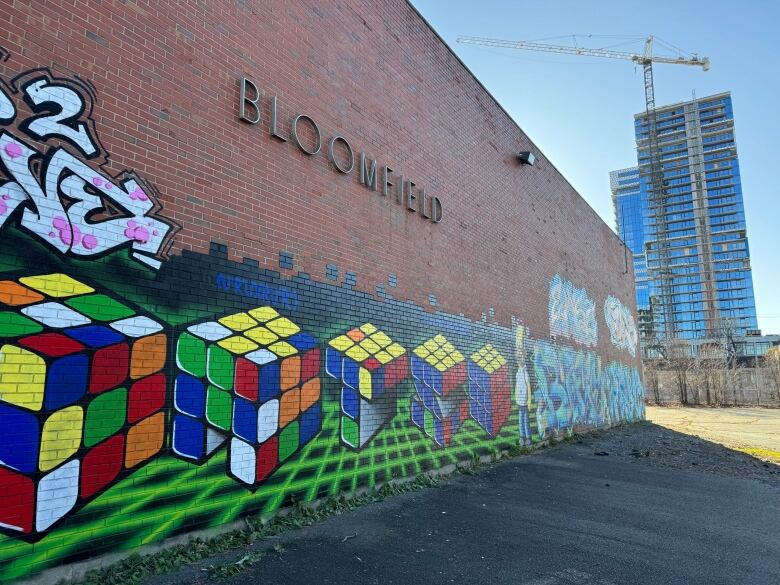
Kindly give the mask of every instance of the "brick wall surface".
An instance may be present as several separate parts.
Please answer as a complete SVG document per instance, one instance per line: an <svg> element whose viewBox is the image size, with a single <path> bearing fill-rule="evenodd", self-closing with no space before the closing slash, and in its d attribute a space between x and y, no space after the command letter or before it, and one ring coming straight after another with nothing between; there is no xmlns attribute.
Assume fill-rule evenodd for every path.
<svg viewBox="0 0 780 585"><path fill-rule="evenodd" d="M232 520L244 514L275 511L292 497L309 500L436 468L453 461L566 432L642 418L631 268L620 241L408 4L397 0L302 1L114 2L4 1L0 27L0 338L0 580L33 575L45 569ZM413 193L441 200L442 221L435 223L395 200L401 176L416 183ZM308 156L290 138L291 120L300 113L311 117L322 132L322 151ZM249 78L262 92L259 124L239 120L240 79ZM338 134L351 144L356 160L353 172L340 174L326 155L329 140ZM359 182L360 152L377 161L378 191ZM270 136L272 95L277 97L277 131L287 142ZM315 144L312 128L305 120L299 126L303 147ZM382 195L382 165L393 168L389 195ZM536 165L519 165L517 151L533 151Z"/></svg>

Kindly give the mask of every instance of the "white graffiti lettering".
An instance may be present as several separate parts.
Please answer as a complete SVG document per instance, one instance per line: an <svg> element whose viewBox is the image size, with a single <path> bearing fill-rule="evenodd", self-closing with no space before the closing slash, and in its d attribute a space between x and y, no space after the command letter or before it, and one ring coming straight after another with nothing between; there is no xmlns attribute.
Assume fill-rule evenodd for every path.
<svg viewBox="0 0 780 585"><path fill-rule="evenodd" d="M158 214L160 207L152 188L128 170L113 178L80 159L84 155L91 159L99 155L107 156L84 117L90 110L87 91L78 84L68 85L67 80L54 80L47 75L37 75L21 87L34 114L11 127L16 114L13 102L0 85L0 126L8 127L0 132L0 230L17 219L20 227L44 241L60 253L80 257L93 257L122 248L129 248L133 259L153 269L159 268L178 226ZM27 134L35 144L14 135L14 129ZM57 144L47 145L48 139L57 139Z"/></svg>
<svg viewBox="0 0 780 585"><path fill-rule="evenodd" d="M638 340L638 334L636 325L630 310L615 297L610 295L606 299L603 307L605 320L610 332L610 340L613 345L628 352L632 357L636 355L636 351Z"/></svg>
<svg viewBox="0 0 780 585"><path fill-rule="evenodd" d="M557 274L550 280L548 310L549 314L550 334L554 337L568 338L587 346L595 346L597 342L597 329L595 303L587 294L586 290L577 287L571 282Z"/></svg>

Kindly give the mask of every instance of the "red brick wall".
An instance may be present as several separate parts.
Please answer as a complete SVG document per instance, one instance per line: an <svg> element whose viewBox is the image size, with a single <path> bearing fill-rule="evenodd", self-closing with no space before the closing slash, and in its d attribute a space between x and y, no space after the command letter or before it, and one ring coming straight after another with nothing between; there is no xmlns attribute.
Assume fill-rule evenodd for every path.
<svg viewBox="0 0 780 585"><path fill-rule="evenodd" d="M145 2L27 1L4 2L0 24L0 553L0 582L145 543L259 512L272 512L294 499L309 500L436 468L444 458L469 462L476 456L582 429L643 417L635 338L633 275L626 248L411 7L402 0ZM271 402L256 364L222 337L192 340L192 327L232 327L234 312L270 315L267 305L279 312L294 357L273 350L272 363L297 381L288 385L277 373L279 403L300 405L263 438L248 438L240 427ZM359 396L374 408L355 432L346 404L351 387L344 344L377 326L397 343L399 354L380 368L383 387ZM36 135L31 125L38 115L59 114L59 105L38 106L32 80L41 78L43 94L61 83L63 107L84 104L72 127L100 140L94 157L85 156L65 134ZM442 201L443 219L435 224L381 193L383 164ZM322 130L323 150L312 157L269 135L270 96L278 96L279 132L288 137L293 116L308 114ZM261 121L255 126L239 120L239 81L248 77L263 91ZM337 134L349 141L357 161L351 174L338 173L326 156L327 141ZM424 346L445 334L449 364L441 377L423 362ZM377 161L379 190L373 193L358 181L360 152ZM52 372L58 357L77 356L58 378L31 375L20 381L18 367ZM428 398L446 400L449 415L415 415ZM67 171L45 182L56 152L69 155ZM221 446L207 453L206 427L227 437ZM54 415L72 423L60 436L45 429ZM204 371L218 345L225 371ZM530 150L538 159L533 166L520 165L515 155ZM73 386L88 363L90 391ZM203 392L203 408L178 394ZM50 384L67 386L50 400ZM360 372L380 363L373 353ZM242 453L252 460L248 467L235 464ZM96 338L113 338L107 351ZM561 293L570 303L549 303ZM229 340L245 335L236 325ZM103 411L92 408L100 393ZM239 421L239 403L249 414Z"/></svg>

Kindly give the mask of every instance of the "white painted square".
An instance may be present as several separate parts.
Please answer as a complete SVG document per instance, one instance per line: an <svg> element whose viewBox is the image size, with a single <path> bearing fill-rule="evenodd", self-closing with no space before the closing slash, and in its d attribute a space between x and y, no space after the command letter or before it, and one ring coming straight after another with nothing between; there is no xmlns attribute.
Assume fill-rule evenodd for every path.
<svg viewBox="0 0 780 585"><path fill-rule="evenodd" d="M231 330L216 322L205 322L192 326L187 329L191 334L208 341L215 341L223 339L234 334Z"/></svg>
<svg viewBox="0 0 780 585"><path fill-rule="evenodd" d="M273 399L263 404L258 411L258 442L261 444L273 436L278 428L279 410L279 400Z"/></svg>
<svg viewBox="0 0 780 585"><path fill-rule="evenodd" d="M79 460L73 460L63 465L40 480L37 492L36 519L36 531L44 531L70 511L76 503L78 495L79 474L80 464Z"/></svg>
<svg viewBox="0 0 780 585"><path fill-rule="evenodd" d="M243 357L254 363L258 365L263 365L271 362L277 359L277 356L270 351L266 349L259 349L246 354Z"/></svg>
<svg viewBox="0 0 780 585"><path fill-rule="evenodd" d="M231 473L238 479L243 482L250 485L254 484L256 473L256 456L254 448L250 445L236 438L231 439L230 463Z"/></svg>
<svg viewBox="0 0 780 585"><path fill-rule="evenodd" d="M74 327L91 323L90 319L79 313L60 303L54 302L44 302L21 309L23 314L49 327L58 328Z"/></svg>
<svg viewBox="0 0 780 585"><path fill-rule="evenodd" d="M129 337L137 338L153 334L163 330L163 326L146 316L134 316L111 323L110 327Z"/></svg>

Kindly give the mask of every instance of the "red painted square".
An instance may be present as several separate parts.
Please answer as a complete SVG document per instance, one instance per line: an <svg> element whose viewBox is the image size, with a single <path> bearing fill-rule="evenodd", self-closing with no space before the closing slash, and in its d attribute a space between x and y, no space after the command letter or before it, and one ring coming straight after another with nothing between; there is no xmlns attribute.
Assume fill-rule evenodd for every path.
<svg viewBox="0 0 780 585"><path fill-rule="evenodd" d="M257 401L259 392L259 370L256 364L244 358L238 358L235 363L234 389L237 394L251 401Z"/></svg>
<svg viewBox="0 0 780 585"><path fill-rule="evenodd" d="M465 382L467 378L466 362L464 361L455 365L443 373L442 378L442 395L447 396L449 392L455 389Z"/></svg>
<svg viewBox="0 0 780 585"><path fill-rule="evenodd" d="M127 379L130 357L130 351L126 342L99 349L95 353L93 357L90 380L89 393L96 394L114 388L124 383Z"/></svg>
<svg viewBox="0 0 780 585"><path fill-rule="evenodd" d="M166 376L163 372L144 378L136 382L131 386L128 397L128 408L127 412L128 422L132 424L146 417L159 410L164 406L166 394Z"/></svg>
<svg viewBox="0 0 780 585"><path fill-rule="evenodd" d="M405 354L393 360L385 366L385 381L384 379L385 388L391 388L408 376L409 362L407 354Z"/></svg>
<svg viewBox="0 0 780 585"><path fill-rule="evenodd" d="M19 342L19 344L38 353L53 357L60 357L81 351L85 348L82 344L71 338L58 333L44 333L23 338Z"/></svg>
<svg viewBox="0 0 780 585"><path fill-rule="evenodd" d="M264 443L257 449L256 476L256 482L261 482L271 474L278 465L278 436L274 436Z"/></svg>
<svg viewBox="0 0 780 585"><path fill-rule="evenodd" d="M314 348L304 354L301 361L301 381L304 382L317 376L320 371L320 348Z"/></svg>
<svg viewBox="0 0 780 585"><path fill-rule="evenodd" d="M0 467L0 524L5 528L28 534L32 532L34 516L34 498L35 486L32 480L23 475Z"/></svg>
<svg viewBox="0 0 780 585"><path fill-rule="evenodd" d="M80 498L88 498L105 487L116 478L123 466L125 436L120 434L111 437L88 451L82 461L80 487Z"/></svg>

